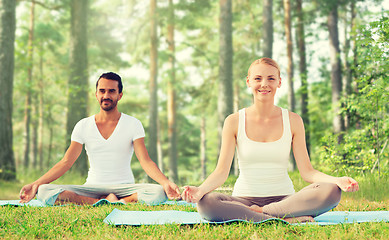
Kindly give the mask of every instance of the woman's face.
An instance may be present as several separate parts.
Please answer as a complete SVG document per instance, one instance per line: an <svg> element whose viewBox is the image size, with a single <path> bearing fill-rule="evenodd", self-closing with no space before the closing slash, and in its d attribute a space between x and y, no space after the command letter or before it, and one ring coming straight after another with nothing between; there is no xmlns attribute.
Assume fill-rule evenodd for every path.
<svg viewBox="0 0 389 240"><path fill-rule="evenodd" d="M277 90L281 85L281 80L278 69L270 65L265 64L261 63L252 66L250 70L250 74L247 78L246 82L247 86L251 88L251 91L254 97L258 99L270 98L274 98L275 94Z"/></svg>

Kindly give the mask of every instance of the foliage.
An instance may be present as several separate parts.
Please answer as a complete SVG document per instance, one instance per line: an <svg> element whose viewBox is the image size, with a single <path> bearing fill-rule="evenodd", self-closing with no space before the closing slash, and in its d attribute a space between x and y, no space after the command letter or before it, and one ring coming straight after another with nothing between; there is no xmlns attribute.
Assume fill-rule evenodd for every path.
<svg viewBox="0 0 389 240"><path fill-rule="evenodd" d="M356 83L355 90L353 94L344 98L344 105L343 114L350 114L351 124L352 127L346 132L341 134L343 140L340 145L336 143L339 136L327 134L322 140L323 147L319 151L320 160L326 168L340 172L347 172L354 171L365 172L380 169L383 174L388 174L389 166L388 167L389 154L386 148L389 134L389 85L388 87L389 75L386 69L389 69L388 57L389 23L388 12L379 20L360 27L357 40L358 48L358 52L357 63L354 70L357 78Z"/></svg>

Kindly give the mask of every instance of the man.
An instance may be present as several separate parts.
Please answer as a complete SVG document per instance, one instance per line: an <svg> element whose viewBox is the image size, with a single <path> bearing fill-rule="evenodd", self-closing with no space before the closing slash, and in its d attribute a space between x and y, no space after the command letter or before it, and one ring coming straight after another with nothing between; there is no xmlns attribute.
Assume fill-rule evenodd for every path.
<svg viewBox="0 0 389 240"><path fill-rule="evenodd" d="M119 201L125 203L137 201L149 204L157 204L166 200L166 195L171 199L177 199L181 197L177 185L167 179L150 158L144 143L145 134L141 122L135 118L118 111L117 103L123 97L121 76L111 72L101 74L96 84L96 97L100 105L100 113L79 121L74 128L71 137L71 143L62 160L36 181L23 187L20 192L21 203L29 202L36 194L38 200L50 205L68 202L79 204L93 204L103 198L113 202ZM83 143L87 153L90 165L87 179L85 185L55 185L49 183L60 177L69 170L81 153ZM142 167L149 176L160 184L134 184L134 177L130 165L132 156L134 151Z"/></svg>

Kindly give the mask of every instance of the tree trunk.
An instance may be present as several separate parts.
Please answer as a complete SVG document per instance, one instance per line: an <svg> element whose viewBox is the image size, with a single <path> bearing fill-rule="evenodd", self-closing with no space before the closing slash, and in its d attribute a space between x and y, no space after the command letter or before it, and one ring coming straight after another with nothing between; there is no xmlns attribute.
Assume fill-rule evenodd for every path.
<svg viewBox="0 0 389 240"><path fill-rule="evenodd" d="M44 84L43 77L44 79L43 70L43 58L41 55L40 60L40 68L39 87L39 145L38 149L39 161L39 170L42 171L43 169L43 158L44 160L43 151L43 146L44 136L43 138L44 130L43 126L44 118Z"/></svg>
<svg viewBox="0 0 389 240"><path fill-rule="evenodd" d="M291 15L290 0L283 0L284 10L284 23L286 39L287 47L287 54L288 62L287 66L288 88L288 103L290 111L295 112L295 102L294 85L294 81L293 77L294 77L293 54L293 44L292 40L291 23ZM297 166L295 161L294 156L291 151L290 156L290 161L291 161L293 165L293 169L296 169Z"/></svg>
<svg viewBox="0 0 389 240"><path fill-rule="evenodd" d="M285 30L287 45L287 53L288 63L287 67L288 83L288 101L290 110L293 112L295 111L295 103L294 86L294 82L293 77L294 73L293 60L293 44L292 40L291 23L291 15L290 0L284 0L283 3L284 3L285 23Z"/></svg>
<svg viewBox="0 0 389 240"><path fill-rule="evenodd" d="M172 181L176 182L178 181L177 166L177 150L176 145L177 145L176 122L176 105L175 86L176 82L175 75L175 50L174 33L175 29L174 14L174 5L172 0L169 0L168 26L168 36L167 36L169 55L169 59L170 71L167 89L168 93L167 107L168 123L168 130L169 152L169 177Z"/></svg>
<svg viewBox="0 0 389 240"><path fill-rule="evenodd" d="M70 146L70 137L76 123L87 116L88 94L88 73L87 66L88 68L87 57L87 24L88 2L87 0L71 0L71 26L70 49L70 54L69 58L70 66L70 73L68 85L68 101L67 124L67 146ZM82 174L86 174L88 170L88 163L84 149L72 169L81 173Z"/></svg>
<svg viewBox="0 0 389 240"><path fill-rule="evenodd" d="M297 0L297 8L296 6L297 14L297 42L299 57L299 68L301 83L300 91L301 93L301 116L303 120L305 126L306 142L308 153L310 153L310 132L309 123L310 125L308 110L309 95L308 94L307 70L306 59L305 36L304 25L304 14L302 8L302 0Z"/></svg>
<svg viewBox="0 0 389 240"><path fill-rule="evenodd" d="M16 21L15 12L16 4L14 0L0 0L0 77L0 124L0 179L7 180L16 180L16 172L14 154L12 145L13 141L12 122L12 114L13 84L14 60L14 49Z"/></svg>
<svg viewBox="0 0 389 240"><path fill-rule="evenodd" d="M235 81L234 84L234 99L233 112L237 112L239 111L240 103L240 86L239 81ZM239 172L238 158L236 153L235 151L233 162L233 174L236 176L238 176Z"/></svg>
<svg viewBox="0 0 389 240"><path fill-rule="evenodd" d="M151 159L158 165L158 153L157 149L158 135L158 96L157 98L158 83L157 79L158 73L158 49L157 26L156 20L157 16L156 14L157 8L157 4L156 0L150 0L150 19L151 23L150 36L150 45L151 43L150 52L150 75L149 88L150 96L149 117L149 121L148 138L149 136L148 145L148 151Z"/></svg>
<svg viewBox="0 0 389 240"><path fill-rule="evenodd" d="M352 48L353 56L353 60L352 62L353 66L351 74L352 75L352 79L354 79L356 74L354 68L358 67L357 66L357 55L358 57L357 49L357 45L356 28L356 14L355 1L353 0L351 5L352 23L352 32L354 32L353 41L352 39L353 44ZM352 91L356 92L357 94L358 90L357 83L356 81L352 81Z"/></svg>
<svg viewBox="0 0 389 240"><path fill-rule="evenodd" d="M38 118L39 112L38 107L39 109L38 102L37 93L34 93L32 97L32 114L31 118L32 134L32 168L35 169L37 168L38 160L37 161L38 153Z"/></svg>
<svg viewBox="0 0 389 240"><path fill-rule="evenodd" d="M272 58L272 54L273 36L273 15L272 17L273 1L271 0L263 0L263 42L262 47L263 57L267 57Z"/></svg>
<svg viewBox="0 0 389 240"><path fill-rule="evenodd" d="M232 35L232 0L220 0L220 14L219 23L220 27L219 34L219 78L218 109L218 128L220 139L224 120L227 116L233 112L233 58Z"/></svg>
<svg viewBox="0 0 389 240"><path fill-rule="evenodd" d="M339 112L340 112L340 99L342 95L342 76L341 69L340 52L339 45L338 22L338 6L335 2L333 7L332 5L330 12L328 16L328 25L330 44L330 51L331 73L332 95L332 103L334 112L333 125L333 129L334 133L341 133L344 129L344 122L342 116Z"/></svg>
<svg viewBox="0 0 389 240"><path fill-rule="evenodd" d="M348 19L348 12L347 10L345 16L344 39L344 45L343 56L344 60L343 61L344 65L343 84L343 95L346 99L351 95L352 91L352 72L351 63L349 59L349 55L351 47L351 42L352 38L356 38L353 35L355 20L355 2L351 0L350 9L351 17L352 18ZM345 110L347 111L344 117L344 121L345 129L348 129L350 126L350 113L349 109ZM350 26L350 29L347 27Z"/></svg>
<svg viewBox="0 0 389 240"><path fill-rule="evenodd" d="M203 181L205 180L207 176L206 165L207 160L206 157L206 119L203 115L201 118L200 133L200 153L201 171L201 180Z"/></svg>
<svg viewBox="0 0 389 240"><path fill-rule="evenodd" d="M158 128L157 137L157 150L158 162L158 166L161 172L164 172L164 168L165 168L163 160L163 152L161 140L160 135L160 122L157 122L157 130Z"/></svg>
<svg viewBox="0 0 389 240"><path fill-rule="evenodd" d="M27 73L28 71L27 79L26 96L24 114L24 123L25 127L24 132L24 168L28 170L30 163L30 135L31 113L32 102L31 98L32 92L33 57L34 51L33 47L34 33L35 9L35 3L33 0L31 3L30 11L29 34L27 48L27 52L28 66Z"/></svg>

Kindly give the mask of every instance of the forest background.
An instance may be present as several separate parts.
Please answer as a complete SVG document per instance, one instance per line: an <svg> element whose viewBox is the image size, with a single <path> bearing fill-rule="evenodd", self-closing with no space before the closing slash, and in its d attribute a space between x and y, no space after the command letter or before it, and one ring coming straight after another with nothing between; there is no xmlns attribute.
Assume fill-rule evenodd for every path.
<svg viewBox="0 0 389 240"><path fill-rule="evenodd" d="M147 147L150 155L164 173L180 184L199 183L216 167L220 141L220 129L227 115L251 104L251 95L246 92L245 79L250 62L261 57L272 57L280 64L283 83L277 97L277 105L299 113L304 120L307 136L307 144L314 167L333 175L348 175L354 177L380 177L388 175L389 165L388 137L389 133L389 81L388 72L389 10L388 1L374 0L359 1L355 0L327 1L305 0L265 0L261 1L245 0L163 0L159 1L111 0L82 1L72 0L0 0L0 178L7 181L22 180L27 175L40 176L61 159L69 143L72 129L77 121L100 110L95 98L95 83L101 72L114 71L123 77L124 95L118 106L120 111L138 118L145 126ZM70 170L81 175L79 184L83 184L88 168L87 160L84 153ZM150 181L134 158L132 165L137 182ZM235 159L230 174L239 174ZM291 171L296 166L291 156Z"/></svg>

